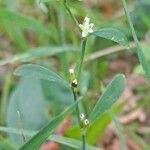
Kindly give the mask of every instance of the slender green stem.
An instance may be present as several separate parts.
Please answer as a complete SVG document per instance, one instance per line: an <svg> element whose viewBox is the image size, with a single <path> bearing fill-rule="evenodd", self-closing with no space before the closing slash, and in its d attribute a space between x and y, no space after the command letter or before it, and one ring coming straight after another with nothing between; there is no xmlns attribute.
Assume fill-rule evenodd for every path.
<svg viewBox="0 0 150 150"><path fill-rule="evenodd" d="M133 36L134 40L137 46L138 45L139 47L139 42L135 32L133 24L130 16L129 13L126 2L125 0L122 0L123 5L125 12L127 18L130 26L131 32Z"/></svg>
<svg viewBox="0 0 150 150"><path fill-rule="evenodd" d="M80 104L77 104L76 107L76 111L78 122L81 128L80 114L79 105ZM73 87L72 86L72 91L74 98L75 103L77 100L77 93Z"/></svg>
<svg viewBox="0 0 150 150"><path fill-rule="evenodd" d="M77 20L73 14L72 13L70 9L67 4L68 3L64 3L64 6L67 11L72 19L74 23L75 23L79 30L80 31L81 30L79 26L79 24Z"/></svg>
<svg viewBox="0 0 150 150"><path fill-rule="evenodd" d="M83 146L82 144L82 150L86 150L86 135L84 134L83 133L82 138L83 144L82 142Z"/></svg>
<svg viewBox="0 0 150 150"><path fill-rule="evenodd" d="M76 67L78 67L77 70L77 79L78 79L80 75L83 62L85 53L86 41L88 40L86 39L87 38L83 39L82 44L82 48L81 57L79 61L79 65ZM67 4L67 2L68 1L64 0L64 6L67 11L72 19L73 21L76 25L79 30L80 32L81 30L79 26L79 24L75 17L72 13L70 9ZM77 104L76 107L76 112L79 125L82 130L82 123L80 119L80 115L79 104ZM82 150L86 150L86 137L85 133L83 134L82 132L82 141L83 145ZM74 101L78 100L77 99L77 91L74 90L76 89L72 87L72 91L74 96Z"/></svg>
<svg viewBox="0 0 150 150"><path fill-rule="evenodd" d="M146 74L148 79L150 80L150 70L149 72L150 67L148 62L147 59L146 59L141 46L139 41L138 40L134 27L129 13L126 2L125 0L122 0L122 2L125 12L127 19L128 20L132 35L136 45L137 50L137 54L140 62L142 66L144 71L145 71Z"/></svg>
<svg viewBox="0 0 150 150"><path fill-rule="evenodd" d="M79 78L81 71L82 67L85 54L85 51L87 39L85 37L82 42L82 48L81 55L78 66L76 67L78 67L77 70L77 78Z"/></svg>
<svg viewBox="0 0 150 150"><path fill-rule="evenodd" d="M82 150L86 150L86 137L85 133L86 135L85 129L83 129L84 131L81 132L82 136ZM80 125L81 131L82 129L82 123L80 119L80 115L79 104L77 104L76 107L76 111L79 127ZM72 89L73 94L74 98L75 103L77 100L77 93L73 87Z"/></svg>

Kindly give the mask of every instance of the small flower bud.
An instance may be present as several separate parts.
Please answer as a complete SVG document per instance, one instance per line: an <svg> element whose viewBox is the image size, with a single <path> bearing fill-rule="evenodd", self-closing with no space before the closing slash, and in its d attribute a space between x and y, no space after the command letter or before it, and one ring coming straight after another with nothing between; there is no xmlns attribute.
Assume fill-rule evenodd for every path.
<svg viewBox="0 0 150 150"><path fill-rule="evenodd" d="M85 114L83 113L81 114L80 115L80 119L83 120L85 119Z"/></svg>
<svg viewBox="0 0 150 150"><path fill-rule="evenodd" d="M89 120L87 119L84 120L84 125L87 126L89 125Z"/></svg>
<svg viewBox="0 0 150 150"><path fill-rule="evenodd" d="M78 83L75 75L74 69L70 68L72 69L69 69L70 77L70 83L72 87L77 87Z"/></svg>
<svg viewBox="0 0 150 150"><path fill-rule="evenodd" d="M73 80L71 85L73 86L71 87L77 87L78 84L77 79L75 79Z"/></svg>

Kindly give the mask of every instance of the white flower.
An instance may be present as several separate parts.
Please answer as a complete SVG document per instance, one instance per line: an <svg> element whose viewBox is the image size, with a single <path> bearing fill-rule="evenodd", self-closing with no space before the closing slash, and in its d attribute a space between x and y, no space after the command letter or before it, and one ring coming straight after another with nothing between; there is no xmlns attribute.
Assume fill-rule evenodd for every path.
<svg viewBox="0 0 150 150"><path fill-rule="evenodd" d="M83 24L79 24L80 29L81 27L82 33L82 37L87 37L89 33L92 33L93 31L93 29L92 29L94 25L93 23L90 23L90 18L86 17L85 18L83 22Z"/></svg>
<svg viewBox="0 0 150 150"><path fill-rule="evenodd" d="M74 74L74 69L71 68L70 70L69 68L69 72L70 74Z"/></svg>

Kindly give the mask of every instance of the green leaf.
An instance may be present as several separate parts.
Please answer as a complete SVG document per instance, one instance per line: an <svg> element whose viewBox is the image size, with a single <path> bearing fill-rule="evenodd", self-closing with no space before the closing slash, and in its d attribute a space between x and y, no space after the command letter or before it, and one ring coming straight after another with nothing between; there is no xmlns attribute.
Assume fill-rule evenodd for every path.
<svg viewBox="0 0 150 150"><path fill-rule="evenodd" d="M106 112L104 113L100 116L99 116L97 120L96 120L87 128L87 132L86 139L87 143L90 144L95 145L98 139L102 138L103 133L104 133L108 126L111 121L111 119L109 115L109 112ZM69 128L65 133L65 135L71 138L80 139L80 129L77 125L77 127ZM118 113L123 107L124 106L124 102L123 104L118 104L113 108L114 112Z"/></svg>
<svg viewBox="0 0 150 150"><path fill-rule="evenodd" d="M72 112L74 108L78 102L77 100L77 102L73 104L70 106L69 107L66 111L62 112L60 115L56 116L53 120L48 123L48 125L47 125L36 134L22 146L19 150L37 150L42 143L46 141L49 136L50 136L53 131L63 120L67 115L68 113Z"/></svg>
<svg viewBox="0 0 150 150"><path fill-rule="evenodd" d="M49 36L50 32L50 31L43 26L40 22L29 17L22 15L21 15L16 12L5 9L2 9L1 7L0 12L0 21L5 21L6 23L6 21L10 24L14 26L15 24L15 26L19 26L23 28L27 28L32 30L36 32L48 34Z"/></svg>
<svg viewBox="0 0 150 150"><path fill-rule="evenodd" d="M105 28L97 30L90 34L90 35L94 35L100 37L111 40L118 43L119 44L128 48L129 48L129 44L127 38L126 37L122 32L117 29L111 28Z"/></svg>
<svg viewBox="0 0 150 150"><path fill-rule="evenodd" d="M51 107L53 107L50 101L48 101L43 92L43 89L41 83L42 82L40 79L32 78L22 78L17 85L13 90L10 96L9 103L7 109L7 125L8 127L19 128L23 128L27 130L30 130L37 131L40 129L52 119L52 117L49 112L51 111ZM11 134L8 135L10 142L17 147L17 148L21 146L23 142L22 136L9 133ZM19 111L21 120L18 118L17 111ZM65 109L61 109L61 113L63 110ZM56 113L57 115L60 111ZM17 124L20 123L21 123L21 125ZM47 83L50 84L50 82Z"/></svg>
<svg viewBox="0 0 150 150"><path fill-rule="evenodd" d="M125 76L121 74L117 74L119 75L116 75L106 88L101 97L100 97L93 110L89 117L90 122L93 122L94 121L100 116L107 110L111 108L112 106L118 99L122 94L125 88L126 83L125 80Z"/></svg>
<svg viewBox="0 0 150 150"><path fill-rule="evenodd" d="M50 135L48 138L49 140L54 141L61 144L66 145L66 146L78 149L81 149L82 143L81 141L65 137L57 135ZM21 133L19 129L14 128L0 127L0 131L3 132L11 133L15 134L19 134L20 135ZM24 134L27 136L32 136L37 132L31 131L30 131L24 130ZM87 150L101 150L98 148L94 147L87 144L86 147Z"/></svg>
<svg viewBox="0 0 150 150"><path fill-rule="evenodd" d="M0 25L0 30L6 33L14 44L15 44L16 48L18 51L22 51L26 49L26 45L25 38L23 32L20 28L21 27L12 26L12 24L8 24L8 22L3 20L1 20Z"/></svg>
<svg viewBox="0 0 150 150"><path fill-rule="evenodd" d="M66 81L61 77L53 71L42 66L34 64L27 64L23 65L16 69L15 73L14 74L18 76L28 77L32 77L33 78L47 80L51 82L61 82L65 83Z"/></svg>
<svg viewBox="0 0 150 150"><path fill-rule="evenodd" d="M59 143L63 144L70 147L75 148L80 150L82 146L82 142L77 140L65 137L65 138L61 136L53 135L51 137L50 135L50 140L52 140ZM100 148L98 148L91 146L87 144L86 145L86 150L100 150Z"/></svg>
<svg viewBox="0 0 150 150"><path fill-rule="evenodd" d="M52 56L63 52L70 51L70 52L73 51L77 50L77 47L72 47L74 46L65 45L67 46L51 46L43 47L35 48L31 49L24 53L15 55L13 56L0 61L0 65L4 65L9 63L20 62L27 62L32 60L36 58L44 57L48 56Z"/></svg>

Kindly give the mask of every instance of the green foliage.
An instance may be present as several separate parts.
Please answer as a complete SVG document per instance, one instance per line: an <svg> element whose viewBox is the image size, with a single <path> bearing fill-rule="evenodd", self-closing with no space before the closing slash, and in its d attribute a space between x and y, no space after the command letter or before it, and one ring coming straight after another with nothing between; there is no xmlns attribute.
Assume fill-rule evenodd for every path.
<svg viewBox="0 0 150 150"><path fill-rule="evenodd" d="M46 124L49 123L47 122L53 118L49 112L49 110L52 106L53 105L49 103L43 92L41 81L37 79L33 78L23 78L17 85L17 86L13 91L10 96L9 103L7 111L7 126L9 127L20 128L18 129L23 128L28 130L32 130L34 131L38 130ZM23 144L23 141L22 136L13 134L9 134L9 138L12 143L17 147L18 147ZM17 113L19 110L21 119L17 114Z"/></svg>
<svg viewBox="0 0 150 150"><path fill-rule="evenodd" d="M3 28L0 30L2 30L9 36L11 40L15 45L17 50L20 51L24 51L26 48L26 43L24 35L22 29L19 27L15 28L17 27L15 26L10 25L7 21L3 20L1 20L0 24L0 28Z"/></svg>
<svg viewBox="0 0 150 150"><path fill-rule="evenodd" d="M87 143L91 144L93 144L91 145L96 144L97 140L103 135L108 126L111 121L111 116L110 118L109 112L106 112L104 113L95 120L87 129L87 133L86 137L87 139ZM71 138L80 139L80 128L78 127L72 127L68 129L67 130L65 134L67 136ZM124 104L120 104L116 106L113 109L113 111L117 113L123 108Z"/></svg>
<svg viewBox="0 0 150 150"><path fill-rule="evenodd" d="M0 65L3 65L11 63L20 62L27 62L35 59L40 58L51 56L57 55L57 54L65 52L69 52L69 51L71 52L76 50L78 48L76 47L70 46L64 45L66 46L52 46L42 47L29 49L28 51L21 54L18 54L13 56L9 58L4 59L6 60L1 60L0 63Z"/></svg>
<svg viewBox="0 0 150 150"><path fill-rule="evenodd" d="M138 57L140 63L143 68L144 71L149 81L150 79L150 65L144 54L143 49L140 44L137 37L132 21L128 10L127 5L125 0L122 0L123 5L125 12L130 28L132 35L136 45L136 50Z"/></svg>
<svg viewBox="0 0 150 150"><path fill-rule="evenodd" d="M75 148L80 150L82 146L82 142L80 142L77 140L70 138L66 138L59 136L55 136L54 134L54 136L50 138L52 140L56 142L58 142L62 144L66 145L70 147ZM100 150L100 148L98 148L91 146L87 144L86 145L86 149L89 150Z"/></svg>
<svg viewBox="0 0 150 150"><path fill-rule="evenodd" d="M47 125L36 134L28 141L19 149L22 150L30 150L28 149L32 150L30 149L34 150L37 150L42 143L46 141L47 138L51 135L53 130L59 125L68 114L69 113L73 111L73 109L76 105L78 101L75 104L71 105L68 109L57 116L48 123L48 125Z"/></svg>
<svg viewBox="0 0 150 150"><path fill-rule="evenodd" d="M89 120L92 122L100 116L107 110L111 108L112 106L118 99L122 94L125 88L126 82L125 84L126 80L125 82L125 76L121 74L119 74L115 76L106 88L102 95L99 99L94 108L89 117Z"/></svg>
<svg viewBox="0 0 150 150"><path fill-rule="evenodd" d="M0 21L4 21L8 23L8 24L12 23L11 24L16 26L16 25L22 28L26 29L30 29L36 32L43 33L49 35L50 35L50 31L42 25L43 24L38 21L29 17L21 15L16 12L11 11L6 9L2 9L1 7L0 12Z"/></svg>
<svg viewBox="0 0 150 150"><path fill-rule="evenodd" d="M118 29L112 28L104 28L97 30L90 34L93 35L104 38L111 40L118 43L119 44L128 48L129 48L129 44L127 39L125 35L120 31Z"/></svg>
<svg viewBox="0 0 150 150"><path fill-rule="evenodd" d="M106 57L101 61L101 65L99 65L99 60L93 63L86 60L87 65L85 66L84 57L87 52L91 53L96 49L104 48L105 55L112 53L108 50L115 48L114 52L121 48L128 49L130 45L128 41L132 35L135 42L139 60L149 80L150 78L150 66L148 61L149 55L148 46L146 54L141 47L137 38L126 4L125 0L122 0L131 30L131 34L122 17L115 16L119 14L114 11L113 17L107 17L104 15L106 10L98 9L103 7L101 4L97 6L94 0L88 3L89 7L86 8L87 3L83 2L82 6L80 1L58 0L21 1L15 2L15 9L11 5L11 1L9 0L6 2L0 2L0 31L5 32L0 35L2 42L0 43L1 55L0 66L10 64L14 69L20 63L28 62L41 64L45 66L34 64L26 64L22 65L15 70L15 75L23 77L19 82L13 82L13 85L9 85L10 80L15 78L10 78L9 82L5 81L6 86L2 92L1 109L0 114L2 123L6 122L3 116L5 116L7 99L11 88L13 90L9 100L7 115L7 126L12 128L8 128L0 127L0 131L8 133L8 138L16 148L20 147L20 150L35 150L48 139L59 143L66 146L70 149L72 148L86 150L95 150L99 149L85 143L94 144L101 137L112 119L114 121L120 141L122 142L123 137L119 127L119 123L112 111L109 116L108 112L119 98L124 90L126 82L123 74L117 74L104 90L100 91L100 82L106 81L105 75L110 64L110 60L120 56L124 58L124 53L118 55ZM132 15L133 21L137 28L139 36L142 40L149 28L150 24L147 13L147 1L143 0L142 2L138 2L138 7L136 7ZM68 115L72 112L76 107L76 112L71 116L73 121L71 126L67 131L65 137L52 134L54 130L64 119ZM85 16L90 17L95 29L93 33L89 29L88 36L80 38L79 35L83 35L79 25ZM76 66L75 73L78 85L77 87L73 87L71 83L68 84L69 78L69 66ZM13 149L7 140L7 136L6 139L0 136L0 149ZM85 113L85 119L89 120L89 127L80 117L80 113ZM58 75L51 67L51 63L55 66L59 72L65 76ZM84 97L82 103L70 105L82 97L80 96ZM120 111L123 105L113 108L115 112ZM97 102L95 100L99 91L103 92ZM25 134L26 142L25 144L22 138ZM79 122L78 126L76 125L77 121L76 114ZM41 8L47 10L40 12ZM18 111L21 116L16 116ZM82 41L84 41L81 45L81 49L79 46ZM116 43L120 45L113 47ZM63 110L67 107L70 107L65 111ZM30 14L30 17L23 14ZM109 71L108 75L113 76ZM114 7L113 1L111 7ZM99 54L99 51L93 55ZM81 141L74 139L83 139ZM142 147L146 149L147 145ZM21 55L17 53L22 52ZM121 31L125 31L123 34ZM142 144L144 143L139 140ZM4 51L8 49L9 51Z"/></svg>
<svg viewBox="0 0 150 150"><path fill-rule="evenodd" d="M52 141L54 141L61 144L65 145L72 148L80 149L82 145L81 141L65 137L52 134L53 135L51 135L47 138ZM3 132L11 133L16 134L20 134L20 130L18 129L12 128L0 127L0 131ZM35 133L36 135L36 133L32 131L24 130L24 134L27 136L33 136ZM87 144L87 149L90 150L101 150L98 148L94 147Z"/></svg>
<svg viewBox="0 0 150 150"><path fill-rule="evenodd" d="M33 64L25 64L27 65L23 65L18 68L15 72L15 75L26 77L30 77L34 78L39 79L47 80L51 82L61 82L59 83L63 82L61 83L67 82L63 80L62 77L57 74L53 71L49 69L39 65Z"/></svg>

